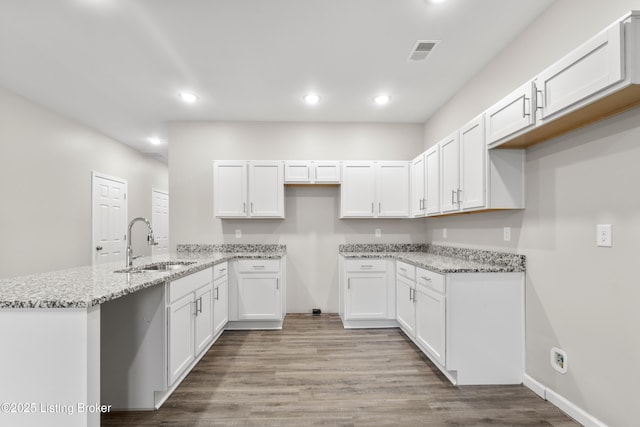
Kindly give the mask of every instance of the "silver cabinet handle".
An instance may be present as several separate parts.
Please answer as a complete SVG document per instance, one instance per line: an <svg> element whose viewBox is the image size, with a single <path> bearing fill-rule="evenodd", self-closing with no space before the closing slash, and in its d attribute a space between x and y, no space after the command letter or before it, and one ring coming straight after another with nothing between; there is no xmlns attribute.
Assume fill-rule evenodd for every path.
<svg viewBox="0 0 640 427"><path fill-rule="evenodd" d="M452 189L451 192L451 203L452 205L455 204L454 199L455 190Z"/></svg>
<svg viewBox="0 0 640 427"><path fill-rule="evenodd" d="M543 92L540 90L534 85L535 93L536 97L535 102L536 100L536 110L540 110L543 109L544 99ZM538 95L540 95L541 99L542 100L539 100Z"/></svg>
<svg viewBox="0 0 640 427"><path fill-rule="evenodd" d="M381 214L381 210L382 212L381 207L381 202L379 202L379 205L378 214Z"/></svg>
<svg viewBox="0 0 640 427"><path fill-rule="evenodd" d="M525 96L524 98L523 96L523 102L522 117L524 118L531 115L531 114L526 112L526 105L529 100L530 102L530 99Z"/></svg>
<svg viewBox="0 0 640 427"><path fill-rule="evenodd" d="M414 300L413 293L414 292L413 288L408 289L410 290L409 296L409 300L412 301Z"/></svg>
<svg viewBox="0 0 640 427"><path fill-rule="evenodd" d="M243 202L243 213L244 213L248 212L246 210L246 202Z"/></svg>
<svg viewBox="0 0 640 427"><path fill-rule="evenodd" d="M103 249L103 247L98 245L99 246L96 246L95 250L98 251L104 250Z"/></svg>
<svg viewBox="0 0 640 427"><path fill-rule="evenodd" d="M462 191L463 190L459 189L457 191L457 203L460 204L461 202L461 197L460 195Z"/></svg>
<svg viewBox="0 0 640 427"><path fill-rule="evenodd" d="M197 317L198 313L202 313L202 296L195 301L196 303L196 315Z"/></svg>
<svg viewBox="0 0 640 427"><path fill-rule="evenodd" d="M250 213L253 214L254 212L254 204L252 201L250 204Z"/></svg>
<svg viewBox="0 0 640 427"><path fill-rule="evenodd" d="M347 289L350 290L350 282L351 278L348 278L347 281Z"/></svg>
<svg viewBox="0 0 640 427"><path fill-rule="evenodd" d="M374 214L374 202L372 202L371 205L371 213Z"/></svg>
<svg viewBox="0 0 640 427"><path fill-rule="evenodd" d="M363 269L369 269L373 268L373 265L361 265L360 268Z"/></svg>
<svg viewBox="0 0 640 427"><path fill-rule="evenodd" d="M254 265L253 268L256 269L262 269L267 268L263 265Z"/></svg>
<svg viewBox="0 0 640 427"><path fill-rule="evenodd" d="M219 301L219 289L217 286L215 289L216 293L215 291L215 300L218 301Z"/></svg>
<svg viewBox="0 0 640 427"><path fill-rule="evenodd" d="M276 278L276 290L279 290L279 278Z"/></svg>

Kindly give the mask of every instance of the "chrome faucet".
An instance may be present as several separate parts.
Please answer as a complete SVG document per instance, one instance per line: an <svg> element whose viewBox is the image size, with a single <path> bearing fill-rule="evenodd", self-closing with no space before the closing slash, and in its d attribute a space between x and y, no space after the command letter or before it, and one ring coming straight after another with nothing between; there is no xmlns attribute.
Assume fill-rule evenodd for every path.
<svg viewBox="0 0 640 427"><path fill-rule="evenodd" d="M134 258L132 255L132 241L131 237L132 231L132 227L136 222L141 221L145 222L148 228L147 243L151 246L159 244L155 240L153 230L151 224L148 219L141 217L137 217L130 221L128 227L127 238L126 261L126 266L128 267L132 266L132 263Z"/></svg>

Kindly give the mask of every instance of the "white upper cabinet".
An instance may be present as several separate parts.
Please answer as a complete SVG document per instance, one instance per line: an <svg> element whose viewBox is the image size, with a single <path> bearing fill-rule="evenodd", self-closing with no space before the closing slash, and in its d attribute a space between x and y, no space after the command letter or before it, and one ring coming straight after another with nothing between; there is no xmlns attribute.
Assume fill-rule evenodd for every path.
<svg viewBox="0 0 640 427"><path fill-rule="evenodd" d="M536 91L534 83L530 81L520 87L486 111L486 138L488 146L491 148L497 145L506 138L512 137L525 131L532 127L535 123L535 103L533 102Z"/></svg>
<svg viewBox="0 0 640 427"><path fill-rule="evenodd" d="M248 177L247 172L247 161L214 161L214 175L213 179L214 187L214 200L215 216L223 218L240 218L247 217L247 181Z"/></svg>
<svg viewBox="0 0 640 427"><path fill-rule="evenodd" d="M366 218L383 217L405 218L409 216L409 162L401 161L390 161L386 162L343 162L341 193L341 217L345 218L352 217Z"/></svg>
<svg viewBox="0 0 640 427"><path fill-rule="evenodd" d="M623 76L623 27L622 23L617 22L594 37L539 74L536 79L536 85L538 92L538 112L540 121L547 120L569 108L576 103L622 80Z"/></svg>
<svg viewBox="0 0 640 427"><path fill-rule="evenodd" d="M425 212L427 215L431 215L440 213L440 145L435 145L424 153L426 170L425 175L426 180L425 185Z"/></svg>
<svg viewBox="0 0 640 427"><path fill-rule="evenodd" d="M375 175L373 162L343 162L343 166L341 192L341 217L374 217L375 198L376 194L375 189Z"/></svg>
<svg viewBox="0 0 640 427"><path fill-rule="evenodd" d="M460 152L458 134L457 132L439 142L440 150L440 166L441 188L441 202L440 206L443 213L451 212L459 210L460 190Z"/></svg>
<svg viewBox="0 0 640 427"><path fill-rule="evenodd" d="M425 198L426 190L425 186L426 184L426 177L425 154L423 153L412 161L410 165L411 187L411 201L410 199L411 213L411 217L421 217L426 215L426 196Z"/></svg>
<svg viewBox="0 0 640 427"><path fill-rule="evenodd" d="M272 218L284 218L284 194L283 163L277 162L249 162L249 217Z"/></svg>
<svg viewBox="0 0 640 427"><path fill-rule="evenodd" d="M640 105L640 11L633 11L603 30L531 79L533 87L531 92L526 84L487 110L487 142L490 148L523 148L544 141L612 115Z"/></svg>
<svg viewBox="0 0 640 427"><path fill-rule="evenodd" d="M486 170L486 164L487 148L485 142L485 127L484 116L480 116L461 128L459 132L460 156L460 182L459 203L462 210L478 209L486 206L486 183L487 179Z"/></svg>
<svg viewBox="0 0 640 427"><path fill-rule="evenodd" d="M285 184L340 184L341 180L341 170L339 161L285 161L285 176L284 180Z"/></svg>
<svg viewBox="0 0 640 427"><path fill-rule="evenodd" d="M214 161L214 211L216 217L225 218L284 218L284 188L283 161Z"/></svg>
<svg viewBox="0 0 640 427"><path fill-rule="evenodd" d="M377 217L409 217L410 206L409 181L409 162L404 161L390 162L377 162L375 166L377 178Z"/></svg>

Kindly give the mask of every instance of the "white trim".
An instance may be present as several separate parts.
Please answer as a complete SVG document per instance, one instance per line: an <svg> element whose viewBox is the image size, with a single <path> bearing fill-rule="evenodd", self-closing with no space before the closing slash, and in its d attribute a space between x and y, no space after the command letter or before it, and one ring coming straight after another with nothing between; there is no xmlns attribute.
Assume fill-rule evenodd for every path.
<svg viewBox="0 0 640 427"><path fill-rule="evenodd" d="M546 400L546 387L525 373L523 377L523 385L530 389L542 399Z"/></svg>
<svg viewBox="0 0 640 427"><path fill-rule="evenodd" d="M558 393L540 383L525 373L523 384L539 396L548 401L581 424L586 427L608 427L607 425Z"/></svg>

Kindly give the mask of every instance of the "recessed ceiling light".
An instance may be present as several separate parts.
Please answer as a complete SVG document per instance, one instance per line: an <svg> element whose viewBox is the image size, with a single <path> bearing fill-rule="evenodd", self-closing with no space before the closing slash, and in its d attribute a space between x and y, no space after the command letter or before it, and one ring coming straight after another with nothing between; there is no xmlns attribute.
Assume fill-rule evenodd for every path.
<svg viewBox="0 0 640 427"><path fill-rule="evenodd" d="M320 100L320 96L319 96L316 94L308 94L303 97L304 101L308 104L313 105L317 104Z"/></svg>
<svg viewBox="0 0 640 427"><path fill-rule="evenodd" d="M195 102L198 98L195 94L188 92L180 92L179 95L182 101L183 101L187 103L191 103Z"/></svg>
<svg viewBox="0 0 640 427"><path fill-rule="evenodd" d="M429 3L438 4L446 2L448 0L427 0Z"/></svg>
<svg viewBox="0 0 640 427"><path fill-rule="evenodd" d="M383 105L387 104L390 100L390 96L386 95L379 95L374 98L374 103L378 105Z"/></svg>
<svg viewBox="0 0 640 427"><path fill-rule="evenodd" d="M157 137L149 137L147 140L150 144L155 145L159 145L163 142Z"/></svg>

